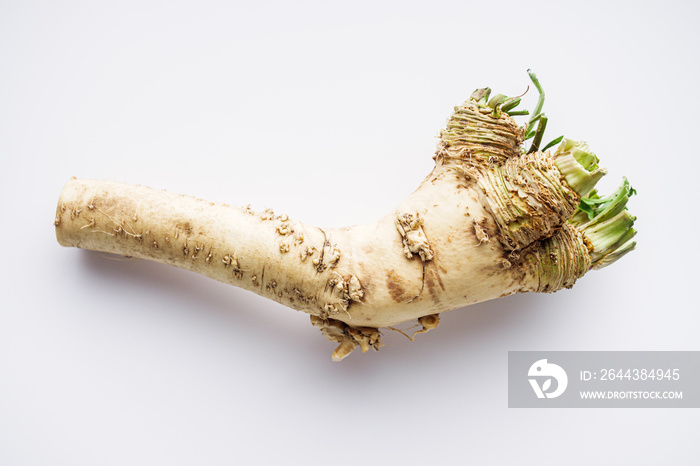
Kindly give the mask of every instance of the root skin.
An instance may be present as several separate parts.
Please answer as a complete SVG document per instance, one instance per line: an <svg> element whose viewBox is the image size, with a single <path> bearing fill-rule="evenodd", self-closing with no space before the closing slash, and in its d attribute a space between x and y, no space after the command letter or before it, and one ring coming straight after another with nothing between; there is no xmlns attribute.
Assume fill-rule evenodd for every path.
<svg viewBox="0 0 700 466"><path fill-rule="evenodd" d="M143 187L100 181L72 179L65 185L59 199L54 225L60 245L138 257L184 268L256 293L311 315L312 324L338 345L332 359L341 360L358 347L365 351L381 347L380 329L418 318L423 333L437 326L441 312L519 292L551 292L571 285L591 268L590 245L579 230L567 223L581 200L562 177L548 152L521 152L523 131L505 114L490 115L480 106L467 103L456 110L441 138L433 171L405 201L377 223L337 229L320 229L269 211L259 212Z"/></svg>
<svg viewBox="0 0 700 466"><path fill-rule="evenodd" d="M421 186L393 212L374 224L337 229L318 229L270 211L259 212L138 186L98 181L72 179L65 185L59 200L56 219L56 235L61 245L138 257L184 268L245 289L318 317L340 321L354 327L381 328L521 291L536 291L544 288L537 273L527 261L512 261L513 253L503 236L479 185L465 186L465 180L449 166L437 166Z"/></svg>

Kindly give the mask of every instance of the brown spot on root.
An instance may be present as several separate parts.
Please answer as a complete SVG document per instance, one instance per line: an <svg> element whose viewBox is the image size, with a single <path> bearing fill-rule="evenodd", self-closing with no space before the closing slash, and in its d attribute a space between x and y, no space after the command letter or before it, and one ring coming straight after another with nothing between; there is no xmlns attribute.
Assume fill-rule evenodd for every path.
<svg viewBox="0 0 700 466"><path fill-rule="evenodd" d="M175 225L178 231L182 231L187 236L191 236L193 232L193 230L191 224L187 221L177 221Z"/></svg>
<svg viewBox="0 0 700 466"><path fill-rule="evenodd" d="M445 287L443 282L439 271L437 267L432 266L430 267L434 277L435 277L439 286L442 290L443 291L445 291ZM431 265L432 265L436 264L435 263L434 261Z"/></svg>
<svg viewBox="0 0 700 466"><path fill-rule="evenodd" d="M405 288L401 285L404 280L393 270L392 270L387 273L386 280L386 285L390 295L394 301L398 303L403 301L409 296L407 296Z"/></svg>
<svg viewBox="0 0 700 466"><path fill-rule="evenodd" d="M433 269L429 268L425 270L424 279L424 283L427 287L432 300L437 305L440 301L439 294L436 283L434 278L437 274Z"/></svg>

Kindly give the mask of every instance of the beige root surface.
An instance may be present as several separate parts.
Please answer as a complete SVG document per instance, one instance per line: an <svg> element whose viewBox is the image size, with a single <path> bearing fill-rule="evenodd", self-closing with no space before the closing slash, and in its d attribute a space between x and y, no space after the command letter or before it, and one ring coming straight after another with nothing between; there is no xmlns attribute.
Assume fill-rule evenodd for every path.
<svg viewBox="0 0 700 466"><path fill-rule="evenodd" d="M455 156L455 148L442 144L434 170L412 194L392 212L374 224L335 229L316 228L271 211L259 212L144 187L100 181L72 179L65 186L59 198L55 223L57 239L61 245L138 257L184 268L256 293L311 315L311 321L330 339L340 344L332 357L339 361L358 346L364 351L381 346L379 329L418 318L425 331L438 325L437 313L517 292L552 291L571 284L586 268L565 269L561 277L543 276L541 264L547 261L570 261L571 255L587 253L581 236L564 225L579 199L571 192L548 160L549 154L538 153L529 161L519 152L519 131L507 116L499 119L513 134L495 149L489 144L467 146L467 155ZM532 180L532 166L555 173L556 188ZM512 192L499 193L493 183L510 175ZM508 219L507 208L517 205L519 216ZM493 154L485 159L470 156L490 149Z"/></svg>

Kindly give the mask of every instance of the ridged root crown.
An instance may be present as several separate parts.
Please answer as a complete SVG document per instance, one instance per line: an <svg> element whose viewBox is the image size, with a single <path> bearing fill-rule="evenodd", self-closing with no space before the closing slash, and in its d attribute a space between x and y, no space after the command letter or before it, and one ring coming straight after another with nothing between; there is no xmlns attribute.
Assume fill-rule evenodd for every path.
<svg viewBox="0 0 700 466"><path fill-rule="evenodd" d="M590 257L588 268L602 268L612 263L636 247L633 237L637 234L633 227L635 219L627 210L626 204L630 196L635 193L626 179L612 195L605 197L599 195L594 187L607 172L598 166L599 160L585 143L559 137L546 144L542 144L547 118L543 112L544 92L535 74L527 71L539 94L537 103L532 113L515 109L521 102L520 97L508 97L502 94L492 96L489 88L477 89L463 105L456 107L440 137L436 153L436 163L456 163L467 177L475 180L487 194L486 207L492 214L503 236L506 249L517 250L537 241L545 241L548 235L553 238L564 223L568 224L582 235ZM511 118L517 115L530 115L526 124L520 126ZM546 150L561 142L554 154L550 155ZM533 139L527 150L522 145L529 139Z"/></svg>

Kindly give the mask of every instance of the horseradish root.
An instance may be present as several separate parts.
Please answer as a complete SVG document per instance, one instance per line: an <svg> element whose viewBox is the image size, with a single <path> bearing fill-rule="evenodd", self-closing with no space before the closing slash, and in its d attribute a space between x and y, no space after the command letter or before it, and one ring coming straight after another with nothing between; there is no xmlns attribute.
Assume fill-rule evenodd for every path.
<svg viewBox="0 0 700 466"><path fill-rule="evenodd" d="M324 230L267 210L262 213L143 187L100 181L70 179L60 195L55 221L56 236L61 245L138 257L185 268L256 293L311 315L311 323L338 345L331 358L341 360L359 346L363 352L381 347L381 329L414 319L421 328L411 336L435 328L443 311L519 292L551 292L572 286L586 271L607 266L634 248L634 219L626 210L627 198L634 193L627 181L609 198L596 193L595 185L606 172L598 167L598 158L582 143L560 138L540 148L547 119L541 112L544 96L535 75L529 74L541 95L535 110L525 125L519 126L512 117L528 113L516 108L521 99L490 95L490 89L477 89L466 103L457 107L440 136L433 170L413 194L388 215L374 224ZM548 149L560 142L552 153Z"/></svg>

